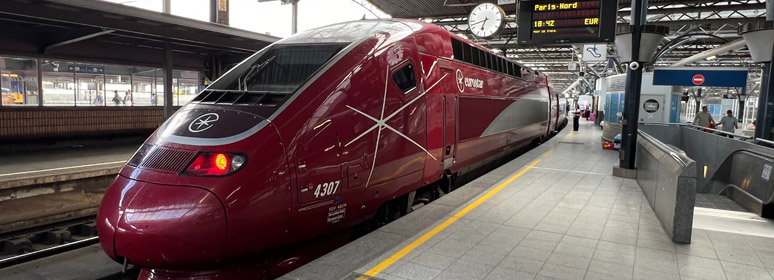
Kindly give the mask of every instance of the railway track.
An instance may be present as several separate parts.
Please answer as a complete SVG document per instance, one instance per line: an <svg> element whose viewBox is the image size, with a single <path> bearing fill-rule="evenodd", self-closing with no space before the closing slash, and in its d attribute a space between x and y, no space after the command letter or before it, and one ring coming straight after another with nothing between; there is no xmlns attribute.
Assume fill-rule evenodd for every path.
<svg viewBox="0 0 774 280"><path fill-rule="evenodd" d="M119 169L116 165L89 170L64 171L42 174L23 174L19 176L5 176L0 179L0 237L0 269L73 250L98 243L97 237L96 213L105 191Z"/></svg>
<svg viewBox="0 0 774 280"><path fill-rule="evenodd" d="M0 268L2 268L68 251L98 243L96 228L95 214L87 217L77 218L70 220L55 223L39 225L34 227L18 230L0 235Z"/></svg>

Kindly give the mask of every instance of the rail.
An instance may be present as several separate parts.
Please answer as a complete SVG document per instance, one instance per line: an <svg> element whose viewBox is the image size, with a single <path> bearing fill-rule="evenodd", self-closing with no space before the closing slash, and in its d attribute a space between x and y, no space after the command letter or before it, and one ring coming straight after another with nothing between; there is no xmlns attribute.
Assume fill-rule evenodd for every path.
<svg viewBox="0 0 774 280"><path fill-rule="evenodd" d="M703 127L689 123L647 123L647 125L668 126L675 126L688 127L693 128L699 130L706 130L710 131L714 133L718 133L727 136L731 136L736 139L749 140L757 141L758 142L765 143L769 145L774 146L774 141L765 139L758 138L751 136L740 135L712 128Z"/></svg>
<svg viewBox="0 0 774 280"><path fill-rule="evenodd" d="M45 249L6 258L0 260L0 268L4 268L18 264L41 258L46 257L80 248L98 243L98 237L95 236L81 240L72 242L69 243L51 247Z"/></svg>

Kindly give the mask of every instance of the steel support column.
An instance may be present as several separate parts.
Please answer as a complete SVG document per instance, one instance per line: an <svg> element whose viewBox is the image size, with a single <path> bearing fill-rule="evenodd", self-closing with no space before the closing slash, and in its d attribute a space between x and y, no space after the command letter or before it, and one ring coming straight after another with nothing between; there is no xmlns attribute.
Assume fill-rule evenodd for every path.
<svg viewBox="0 0 774 280"><path fill-rule="evenodd" d="M163 0L162 7L162 13L167 14L171 14L171 0Z"/></svg>
<svg viewBox="0 0 774 280"><path fill-rule="evenodd" d="M635 169L635 159L639 113L639 102L641 89L643 64L640 60L640 50L642 27L645 23L647 11L647 0L632 0L632 11L633 19L631 23L632 27L632 59L627 70L627 80L625 92L625 104L622 137L622 144L619 159L619 168L624 169Z"/></svg>
<svg viewBox="0 0 774 280"><path fill-rule="evenodd" d="M210 0L210 22L223 24L225 25L229 25L229 19L228 15L229 5L229 0Z"/></svg>
<svg viewBox="0 0 774 280"><path fill-rule="evenodd" d="M696 94L694 94L694 101L696 105L696 113L700 112L701 110L701 105L703 97L703 90L702 88L698 88L696 92Z"/></svg>
<svg viewBox="0 0 774 280"><path fill-rule="evenodd" d="M737 113L738 117L737 120L740 124L744 122L744 114L746 103L746 97L747 99L746 91L746 87L742 87L739 94L737 94L738 104L739 104Z"/></svg>
<svg viewBox="0 0 774 280"><path fill-rule="evenodd" d="M755 137L770 140L772 139L772 134L771 129L774 122L774 98L772 98L772 94L774 94L774 76L772 72L772 68L774 61L767 61L762 63L762 68L761 85L758 102L758 111L756 123ZM768 22L774 20L774 1L766 1L766 7L767 13L766 18Z"/></svg>
<svg viewBox="0 0 774 280"><path fill-rule="evenodd" d="M761 87L758 102L758 111L756 123L755 137L770 140L772 139L772 134L771 129L774 122L774 98L772 98L772 94L774 94L774 75L772 75L772 61L762 63Z"/></svg>
<svg viewBox="0 0 774 280"><path fill-rule="evenodd" d="M164 47L164 56L163 60L164 66L164 110L164 118L167 119L174 113L173 103L173 99L174 95L172 83L173 77L173 60L172 49L169 43L166 43Z"/></svg>
<svg viewBox="0 0 774 280"><path fill-rule="evenodd" d="M298 0L292 0L292 34L296 34L297 33L298 11Z"/></svg>

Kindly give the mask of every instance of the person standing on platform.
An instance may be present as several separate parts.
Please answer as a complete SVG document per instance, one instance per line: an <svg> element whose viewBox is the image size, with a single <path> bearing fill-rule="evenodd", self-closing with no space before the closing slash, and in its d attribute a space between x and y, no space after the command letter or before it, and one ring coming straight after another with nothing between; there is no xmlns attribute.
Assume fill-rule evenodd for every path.
<svg viewBox="0 0 774 280"><path fill-rule="evenodd" d="M579 121L581 116L581 112L580 107L578 104L575 104L575 109L573 115L573 131L578 131L579 127Z"/></svg>
<svg viewBox="0 0 774 280"><path fill-rule="evenodd" d="M588 105L586 105L585 108L584 116L587 121L589 121L591 110L590 111L590 106Z"/></svg>
<svg viewBox="0 0 774 280"><path fill-rule="evenodd" d="M727 115L722 117L720 121L720 123L722 131L730 133L731 134L726 134L727 137L732 138L733 138L733 133L735 132L735 128L738 128L737 124L737 120L733 116L732 110L728 110Z"/></svg>
<svg viewBox="0 0 774 280"><path fill-rule="evenodd" d="M702 111L697 113L693 123L700 127L705 128L709 128L710 124L715 124L715 123L711 115L708 111L708 107L706 106L702 106Z"/></svg>
<svg viewBox="0 0 774 280"><path fill-rule="evenodd" d="M129 106L132 106L133 104L132 100L131 91L129 90L127 91L126 92L124 98L124 105L126 105L128 103Z"/></svg>

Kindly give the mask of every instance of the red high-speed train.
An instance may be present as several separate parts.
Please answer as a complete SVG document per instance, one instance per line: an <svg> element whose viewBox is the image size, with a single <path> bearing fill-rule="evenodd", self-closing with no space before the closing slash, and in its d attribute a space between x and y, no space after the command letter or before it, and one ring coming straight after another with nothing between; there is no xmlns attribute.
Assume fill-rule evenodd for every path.
<svg viewBox="0 0 774 280"><path fill-rule="evenodd" d="M449 178L524 145L541 141L566 123L564 102L553 92L545 75L522 66L432 24L411 20L363 20L328 26L291 36L259 51L221 77L165 122L130 159L105 195L97 217L101 245L110 258L145 268L180 269L216 264L235 257L268 250L361 223L382 214L389 216L447 190Z"/></svg>

